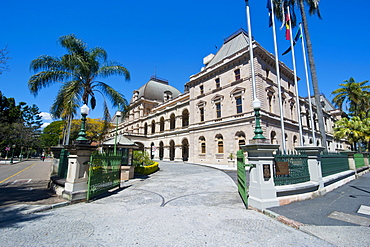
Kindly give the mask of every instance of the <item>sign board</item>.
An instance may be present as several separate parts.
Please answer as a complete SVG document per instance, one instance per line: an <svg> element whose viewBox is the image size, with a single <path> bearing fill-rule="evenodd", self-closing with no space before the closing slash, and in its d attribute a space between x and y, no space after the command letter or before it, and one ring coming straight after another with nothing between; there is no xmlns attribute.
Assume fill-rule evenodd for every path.
<svg viewBox="0 0 370 247"><path fill-rule="evenodd" d="M276 175L289 175L289 163L287 162L277 162L276 161L275 166Z"/></svg>
<svg viewBox="0 0 370 247"><path fill-rule="evenodd" d="M10 151L10 147L6 147L5 150L6 151Z"/></svg>

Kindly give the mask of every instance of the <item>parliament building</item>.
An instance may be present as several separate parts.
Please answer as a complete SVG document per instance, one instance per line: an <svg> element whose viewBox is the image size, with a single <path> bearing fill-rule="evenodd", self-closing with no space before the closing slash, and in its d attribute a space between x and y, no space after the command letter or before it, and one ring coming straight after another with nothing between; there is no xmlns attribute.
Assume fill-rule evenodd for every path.
<svg viewBox="0 0 370 247"><path fill-rule="evenodd" d="M313 100L313 116L314 124L311 125L308 98L298 97L300 102L296 101L296 88L293 71L280 61L281 95L284 117L284 128L285 136L282 138L278 88L275 65L275 57L254 40L251 46L247 33L241 29L226 39L216 54L211 54L203 59L204 67L197 73L191 76L189 81L184 86L184 93L170 85L168 81L153 76L148 82L133 92L128 111L125 118L121 119L118 125L118 135L124 136L149 153L154 160L182 161L203 164L228 164L228 160L235 158L237 150L243 145L248 144L250 139L254 137L255 115L252 105L253 95L251 69L250 62L254 63L256 87L256 96L261 102L261 123L263 134L270 143L281 144L284 139L287 150L291 150L300 145L298 114L297 107L299 107L302 126L304 145L321 145L315 108L315 100ZM347 149L347 143L335 140L333 136L333 123L341 118L342 112L334 107L322 94L321 101L323 108L328 150ZM253 47L254 58L251 62L249 51ZM117 130L113 129L109 134L110 138L114 137ZM317 143L313 143L312 128L316 136Z"/></svg>

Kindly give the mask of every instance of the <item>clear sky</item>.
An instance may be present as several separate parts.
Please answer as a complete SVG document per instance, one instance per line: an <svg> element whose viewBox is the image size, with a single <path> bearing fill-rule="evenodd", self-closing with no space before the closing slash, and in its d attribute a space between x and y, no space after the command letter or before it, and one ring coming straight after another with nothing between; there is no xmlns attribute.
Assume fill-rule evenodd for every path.
<svg viewBox="0 0 370 247"><path fill-rule="evenodd" d="M10 70L0 75L0 89L6 97L14 97L17 102L23 101L30 105L35 103L42 112L48 112L60 85L56 85L46 89L42 89L36 98L29 93L28 80L32 74L29 70L29 65L32 60L43 54L58 56L65 54L65 50L57 43L58 37L69 34L74 34L85 41L89 47L102 46L108 53L108 59L122 63L131 72L131 82L126 82L120 77L113 77L104 80L130 100L133 90L137 89L149 80L152 75L166 79L183 93L184 85L189 80L189 76L201 71L203 57L216 52L216 47L221 47L224 39L240 28L246 28L245 0L203 0L171 1L167 0L147 1L129 1L121 0L99 1L95 0L33 1L3 1L0 19L2 26L2 32L0 40L0 48L7 46L11 58L8 62ZM337 85L353 76L358 82L370 79L370 32L368 26L368 12L370 8L370 0L345 1L341 0L332 1L322 0L320 5L322 21L315 16L309 17L309 24L319 82L320 91L330 99L331 92L340 86ZM268 26L268 18L265 0L250 0L250 6L253 38L270 52L274 53L272 31ZM301 96L308 96L305 86L303 64L301 57L301 46L296 46L298 76L303 79L299 82ZM280 55L289 45L289 41L285 41L284 30L277 32ZM282 61L292 68L291 55L279 56ZM102 117L101 108L97 107L89 116L96 118ZM98 97L97 104L101 103L102 99Z"/></svg>

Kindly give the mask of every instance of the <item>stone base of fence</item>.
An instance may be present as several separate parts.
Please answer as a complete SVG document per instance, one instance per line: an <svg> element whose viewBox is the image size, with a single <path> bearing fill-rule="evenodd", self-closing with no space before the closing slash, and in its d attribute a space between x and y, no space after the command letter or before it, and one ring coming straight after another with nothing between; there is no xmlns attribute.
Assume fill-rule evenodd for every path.
<svg viewBox="0 0 370 247"><path fill-rule="evenodd" d="M134 178L134 172L135 166L121 166L121 171L120 178L121 182Z"/></svg>

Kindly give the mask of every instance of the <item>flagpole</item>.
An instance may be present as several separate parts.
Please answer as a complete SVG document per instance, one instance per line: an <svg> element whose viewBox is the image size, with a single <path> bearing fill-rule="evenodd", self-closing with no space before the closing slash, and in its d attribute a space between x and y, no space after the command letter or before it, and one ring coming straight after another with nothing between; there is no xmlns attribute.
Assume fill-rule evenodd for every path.
<svg viewBox="0 0 370 247"><path fill-rule="evenodd" d="M254 129L255 136L252 138L255 140L259 140L266 139L262 134L264 133L260 124L260 115L261 101L257 98L256 85L255 75L254 64L253 43L252 38L252 33L250 16L249 1L250 0L245 0L246 6L246 10L248 30L249 46L250 61L251 69L252 82L253 92L253 97L252 106L255 112L255 131Z"/></svg>
<svg viewBox="0 0 370 247"><path fill-rule="evenodd" d="M272 0L269 0L271 4L272 12L271 10L272 20L273 33L274 43L275 58L276 66L276 72L278 88L280 113L280 117L282 140L282 144L283 150L285 153L286 149L285 136L284 121L284 117L282 101L282 96L281 87L279 62L277 45L276 32L275 23L274 6Z"/></svg>
<svg viewBox="0 0 370 247"><path fill-rule="evenodd" d="M299 26L302 36L301 35L302 45L302 50L304 62L305 70L306 83L307 87L308 96L310 115L311 128L313 140L314 145L316 145L316 139L314 129L313 113L312 106L311 96L310 89L308 72L306 56L305 43L304 44L303 34L302 25L300 22Z"/></svg>
<svg viewBox="0 0 370 247"><path fill-rule="evenodd" d="M250 60L251 68L252 83L253 93L253 100L257 100L256 85L255 77L254 62L253 46L252 41L252 33L250 16L249 1L250 0L245 0L246 4L246 12L248 29L249 47Z"/></svg>
<svg viewBox="0 0 370 247"><path fill-rule="evenodd" d="M299 127L300 142L300 146L303 146L303 137L302 126L301 117L300 106L299 97L298 84L296 70L295 51L293 42L292 27L291 22L290 9L288 5L287 8L289 18L288 22L289 22L290 41L292 54L292 59L294 75L294 80L296 92L297 111L297 115Z"/></svg>

